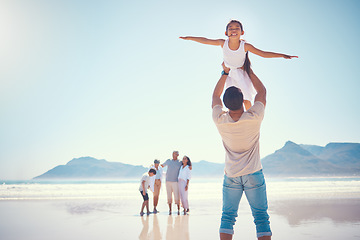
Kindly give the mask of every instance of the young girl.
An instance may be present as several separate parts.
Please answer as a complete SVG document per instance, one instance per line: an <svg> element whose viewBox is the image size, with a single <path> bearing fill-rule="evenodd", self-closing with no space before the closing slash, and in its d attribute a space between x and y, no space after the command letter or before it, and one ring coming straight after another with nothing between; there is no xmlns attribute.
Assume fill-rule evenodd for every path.
<svg viewBox="0 0 360 240"><path fill-rule="evenodd" d="M225 66L231 69L228 77L226 81L226 87L235 86L242 90L244 97L244 104L247 111L250 107L256 92L248 75L249 73L251 64L248 55L249 51L259 56L266 58L277 58L282 57L286 59L297 58L297 56L291 56L279 53L270 52L266 52L256 48L252 45L239 38L244 34L242 23L236 20L232 20L227 24L225 34L229 39L209 39L201 37L194 37L190 36L184 37L179 37L182 39L195 41L204 44L219 46L223 47L223 55Z"/></svg>

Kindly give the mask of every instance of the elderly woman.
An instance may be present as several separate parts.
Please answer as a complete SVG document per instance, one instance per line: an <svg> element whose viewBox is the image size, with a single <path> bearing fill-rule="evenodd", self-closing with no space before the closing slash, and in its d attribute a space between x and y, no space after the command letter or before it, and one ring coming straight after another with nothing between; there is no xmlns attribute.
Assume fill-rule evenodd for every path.
<svg viewBox="0 0 360 240"><path fill-rule="evenodd" d="M184 209L184 214L185 214L190 211L189 210L188 195L188 190L189 182L191 178L191 168L192 170L190 158L186 156L184 156L182 160L182 165L180 168L178 179L178 181L180 196L181 202Z"/></svg>

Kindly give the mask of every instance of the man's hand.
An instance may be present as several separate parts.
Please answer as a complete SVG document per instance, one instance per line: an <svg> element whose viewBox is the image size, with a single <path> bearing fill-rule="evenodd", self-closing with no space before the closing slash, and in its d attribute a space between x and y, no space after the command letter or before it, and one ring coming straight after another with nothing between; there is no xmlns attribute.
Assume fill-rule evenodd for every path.
<svg viewBox="0 0 360 240"><path fill-rule="evenodd" d="M227 68L224 63L223 61L222 65L223 69L225 72L225 73L229 73L230 69L231 68Z"/></svg>

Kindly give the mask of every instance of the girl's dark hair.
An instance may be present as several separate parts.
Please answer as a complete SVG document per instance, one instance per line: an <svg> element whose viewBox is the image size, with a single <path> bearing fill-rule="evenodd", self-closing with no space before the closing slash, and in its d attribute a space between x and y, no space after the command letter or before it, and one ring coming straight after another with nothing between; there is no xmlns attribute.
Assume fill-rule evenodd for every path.
<svg viewBox="0 0 360 240"><path fill-rule="evenodd" d="M248 56L248 52L246 52L245 61L243 67L244 65L244 69L248 75L250 75L251 65L251 63Z"/></svg>
<svg viewBox="0 0 360 240"><path fill-rule="evenodd" d="M245 61L243 66L245 71L246 71L249 76L251 68L251 63L248 56L248 52L246 52ZM226 33L227 33L229 25L232 23L236 23L239 24L241 31L243 31L243 27L240 21L236 20L231 20L226 26Z"/></svg>
<svg viewBox="0 0 360 240"><path fill-rule="evenodd" d="M186 157L188 161L187 164L189 166L193 165L192 164L190 158L187 156L183 156Z"/></svg>

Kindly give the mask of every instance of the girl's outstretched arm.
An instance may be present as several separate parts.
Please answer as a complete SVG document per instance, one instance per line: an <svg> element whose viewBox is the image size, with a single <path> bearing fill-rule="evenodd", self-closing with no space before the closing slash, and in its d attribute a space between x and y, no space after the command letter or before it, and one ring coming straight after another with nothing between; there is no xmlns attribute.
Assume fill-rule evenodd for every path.
<svg viewBox="0 0 360 240"><path fill-rule="evenodd" d="M286 59L298 58L298 56L292 56L280 53L276 53L272 52L263 51L254 47L254 46L248 43L245 43L245 51L249 51L259 56L266 58L280 58L282 57Z"/></svg>
<svg viewBox="0 0 360 240"><path fill-rule="evenodd" d="M179 37L180 39L189 40L190 40L204 44L211 45L219 46L223 46L223 45L225 41L224 39L210 39L202 37L197 37L187 36L185 37Z"/></svg>

